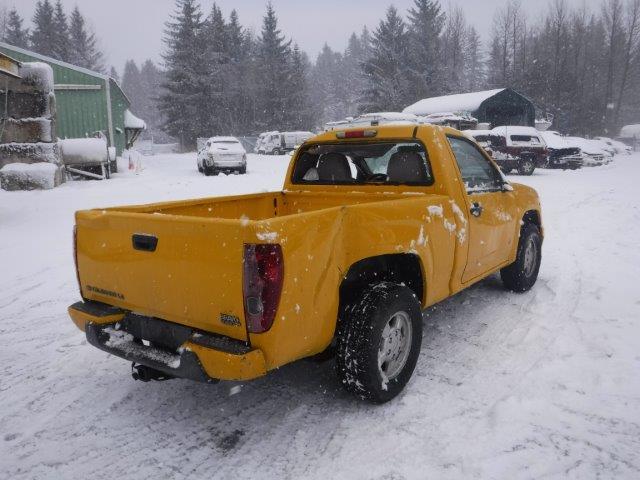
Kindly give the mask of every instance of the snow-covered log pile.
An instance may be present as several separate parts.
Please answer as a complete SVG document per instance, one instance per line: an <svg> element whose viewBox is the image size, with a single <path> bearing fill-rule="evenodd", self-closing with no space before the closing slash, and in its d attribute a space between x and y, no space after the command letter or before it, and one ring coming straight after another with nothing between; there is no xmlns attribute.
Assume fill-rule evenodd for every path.
<svg viewBox="0 0 640 480"><path fill-rule="evenodd" d="M14 163L5 165L0 171L0 185L3 190L24 190L51 189L63 182L63 170L53 163L41 162L37 163Z"/></svg>
<svg viewBox="0 0 640 480"><path fill-rule="evenodd" d="M19 70L20 78L8 78L6 92L2 92L3 100L7 100L2 102L3 110L0 115L4 119L0 125L0 183L5 190L51 188L58 185L64 181L60 151L56 142L55 125L55 101L53 72L50 66L41 62L21 63ZM17 168L21 165L37 164L37 168ZM45 167L42 163L51 165Z"/></svg>

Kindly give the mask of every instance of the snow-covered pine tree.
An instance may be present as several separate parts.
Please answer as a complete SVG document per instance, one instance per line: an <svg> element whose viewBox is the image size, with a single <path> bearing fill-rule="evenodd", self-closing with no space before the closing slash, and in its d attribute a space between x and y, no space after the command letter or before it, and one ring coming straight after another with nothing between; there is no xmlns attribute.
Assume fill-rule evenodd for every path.
<svg viewBox="0 0 640 480"><path fill-rule="evenodd" d="M447 93L459 93L463 91L464 85L466 50L466 38L468 27L464 12L459 6L450 6L443 36L443 46L444 52L443 63L445 71L446 89Z"/></svg>
<svg viewBox="0 0 640 480"><path fill-rule="evenodd" d="M365 112L388 111L399 111L409 103L410 91L407 75L407 67L409 60L408 38L405 24L395 7L391 6L387 10L386 17L380 23L373 36L371 44L371 56L364 62L363 67L366 78L365 90L360 102L360 111Z"/></svg>
<svg viewBox="0 0 640 480"><path fill-rule="evenodd" d="M231 80L229 73L229 48L228 29L221 9L214 3L210 14L205 23L203 31L203 40L206 46L205 73L207 80L205 85L207 101L205 107L208 111L206 126L211 135L229 134L228 130L233 106L228 95L228 85Z"/></svg>
<svg viewBox="0 0 640 480"><path fill-rule="evenodd" d="M476 29L472 25L466 30L464 52L465 56L464 65L465 63L463 83L463 90L471 92L481 90L485 83L485 74L482 41Z"/></svg>
<svg viewBox="0 0 640 480"><path fill-rule="evenodd" d="M252 54L252 39L250 34L243 29L236 10L232 10L227 25L228 53L230 62L228 73L230 78L227 84L228 97L230 104L234 106L229 112L229 128L236 132L248 134L255 133L253 123L253 112L254 100L257 94L255 84L252 80L252 66L254 60Z"/></svg>
<svg viewBox="0 0 640 480"><path fill-rule="evenodd" d="M105 71L104 62L104 57L97 45L97 40L94 33L86 26L86 22L77 5L72 12L70 20L69 35L70 39L69 58L69 62L75 65L99 72Z"/></svg>
<svg viewBox="0 0 640 480"><path fill-rule="evenodd" d="M170 135L179 140L183 147L190 148L195 146L197 137L210 134L205 126L207 111L206 65L205 61L207 52L203 34L204 24L200 8L195 0L176 0L176 10L166 25L164 40L166 50L163 56L166 72L159 101L159 107L165 118L163 129Z"/></svg>
<svg viewBox="0 0 640 480"><path fill-rule="evenodd" d="M60 60L68 62L70 59L71 50L68 21L62 5L61 0L57 0L54 9L53 23L54 41L53 47L54 57Z"/></svg>
<svg viewBox="0 0 640 480"><path fill-rule="evenodd" d="M109 76L113 79L119 84L121 83L120 80L120 76L115 66L112 66L110 67Z"/></svg>
<svg viewBox="0 0 640 480"><path fill-rule="evenodd" d="M312 92L318 123L321 125L331 121L341 120L347 116L346 102L346 86L347 72L344 71L344 60L342 55L338 52L334 51L325 43L317 58L313 69L312 82L313 87Z"/></svg>
<svg viewBox="0 0 640 480"><path fill-rule="evenodd" d="M364 90L365 84L361 66L366 58L366 48L361 37L353 32L349 39L348 44L343 56L343 67L342 80L344 84L344 99L343 99L346 116L353 116L357 114L359 98Z"/></svg>
<svg viewBox="0 0 640 480"><path fill-rule="evenodd" d="M0 40L5 41L6 34L8 26L9 18L9 12L8 8L4 5L0 4Z"/></svg>
<svg viewBox="0 0 640 480"><path fill-rule="evenodd" d="M289 93L287 97L288 102L287 109L289 116L287 128L293 130L306 129L310 129L314 126L313 118L314 114L309 99L309 94L308 77L310 68L309 61L305 54L300 49L296 43L292 51L291 64L291 81Z"/></svg>
<svg viewBox="0 0 640 480"><path fill-rule="evenodd" d="M162 124L162 116L158 108L158 97L163 79L163 75L154 62L149 59L144 62L140 70L140 78L143 91L142 105L140 112L134 112L146 121L151 134L157 135Z"/></svg>
<svg viewBox="0 0 640 480"><path fill-rule="evenodd" d="M55 43L56 37L54 19L54 8L49 0L39 0L36 4L33 20L33 29L30 38L30 46L35 52L48 56L55 57Z"/></svg>
<svg viewBox="0 0 640 480"><path fill-rule="evenodd" d="M414 5L408 12L408 22L409 64L408 73L410 85L410 98L406 99L407 105L422 98L439 95L447 91L443 61L443 53L442 36L447 16L441 10L440 3L436 0L414 0Z"/></svg>
<svg viewBox="0 0 640 480"><path fill-rule="evenodd" d="M145 89L142 83L140 71L135 61L133 60L128 60L125 64L122 79L122 86L123 90L131 102L131 110L137 114L141 114L143 107L144 98L146 94Z"/></svg>
<svg viewBox="0 0 640 480"><path fill-rule="evenodd" d="M264 17L258 49L258 54L256 63L260 81L257 94L258 114L257 122L264 129L283 129L289 122L291 112L286 111L288 103L286 98L289 93L291 74L290 70L291 40L287 41L278 27L278 20L272 4L268 2L266 13Z"/></svg>
<svg viewBox="0 0 640 480"><path fill-rule="evenodd" d="M4 39L8 43L15 46L23 48L28 48L29 44L29 32L27 28L23 28L23 20L16 9L14 8L9 11L8 17L8 21Z"/></svg>

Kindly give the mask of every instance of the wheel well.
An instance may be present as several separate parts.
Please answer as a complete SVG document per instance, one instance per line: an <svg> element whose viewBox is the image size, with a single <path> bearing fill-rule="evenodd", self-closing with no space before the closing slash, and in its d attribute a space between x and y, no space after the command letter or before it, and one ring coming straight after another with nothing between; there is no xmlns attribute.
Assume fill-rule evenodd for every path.
<svg viewBox="0 0 640 480"><path fill-rule="evenodd" d="M421 262L418 256L414 254L388 254L363 259L351 265L340 286L340 298L342 303L354 297L365 287L371 284L386 281L405 285L413 291L422 304L424 293L424 280Z"/></svg>
<svg viewBox="0 0 640 480"><path fill-rule="evenodd" d="M535 210L529 210L524 214L523 219L522 218L524 225L528 223L536 225L540 230L541 226L541 223L539 213Z"/></svg>

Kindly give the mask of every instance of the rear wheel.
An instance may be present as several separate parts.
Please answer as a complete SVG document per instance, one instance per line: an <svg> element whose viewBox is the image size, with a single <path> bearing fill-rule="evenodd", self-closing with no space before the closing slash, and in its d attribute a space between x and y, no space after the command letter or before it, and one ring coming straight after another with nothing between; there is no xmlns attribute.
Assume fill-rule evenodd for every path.
<svg viewBox="0 0 640 480"><path fill-rule="evenodd" d="M272 152L272 155L281 155L281 152L279 148L274 148Z"/></svg>
<svg viewBox="0 0 640 480"><path fill-rule="evenodd" d="M242 167L238 170L239 174L246 174L246 165Z"/></svg>
<svg viewBox="0 0 640 480"><path fill-rule="evenodd" d="M337 337L337 351L336 368L338 377L346 390L361 398L376 403L383 403L392 399L401 392L411 377L420 352L422 337L422 318L420 304L413 292L407 287L392 283L385 282L369 286L359 298L344 308L340 321Z"/></svg>
<svg viewBox="0 0 640 480"><path fill-rule="evenodd" d="M532 175L535 170L535 163L531 157L523 157L520 161L517 168L520 175L528 175L526 176Z"/></svg>
<svg viewBox="0 0 640 480"><path fill-rule="evenodd" d="M523 226L521 230L516 259L514 263L504 268L500 271L502 281L506 288L516 292L524 292L529 290L536 282L541 262L541 251L542 239L540 231L536 225L529 223Z"/></svg>

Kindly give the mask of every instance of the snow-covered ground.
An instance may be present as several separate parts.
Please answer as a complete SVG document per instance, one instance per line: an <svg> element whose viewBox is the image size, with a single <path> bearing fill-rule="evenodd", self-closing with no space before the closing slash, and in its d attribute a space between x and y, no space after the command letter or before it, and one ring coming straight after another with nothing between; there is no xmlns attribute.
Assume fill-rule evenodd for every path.
<svg viewBox="0 0 640 480"><path fill-rule="evenodd" d="M94 207L279 189L289 157L250 157L247 176L204 177L195 170L195 154L145 158L142 174L117 174L113 180L69 183L52 191L0 193L0 479L168 478L389 479L418 478L640 478L640 193L640 155L618 157L611 165L571 172L537 170L532 177L509 177L536 187L542 197L546 236L540 280L531 292L521 295L505 292L496 276L426 311L423 349L412 381L398 399L380 407L359 402L343 392L334 377L331 363L297 362L250 383L206 385L183 380L145 384L131 380L128 363L91 347L66 315L66 307L78 299L71 243L74 210Z"/></svg>

